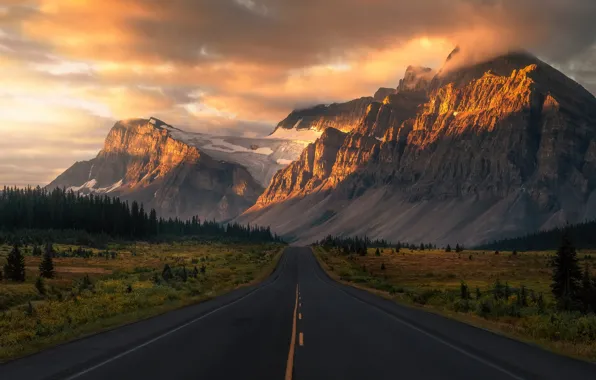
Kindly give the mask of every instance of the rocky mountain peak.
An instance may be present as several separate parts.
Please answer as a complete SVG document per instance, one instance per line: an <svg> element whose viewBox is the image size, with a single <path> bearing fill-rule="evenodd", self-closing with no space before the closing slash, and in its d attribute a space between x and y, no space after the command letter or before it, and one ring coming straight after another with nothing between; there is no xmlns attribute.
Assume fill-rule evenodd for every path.
<svg viewBox="0 0 596 380"><path fill-rule="evenodd" d="M526 52L514 52L478 61L474 64L457 66L457 61L466 55L464 49L455 49L438 75L427 69L409 67L397 91L369 104L359 125L332 139L324 135L306 150L297 162L278 173L257 204L242 216L240 220L271 225L276 232L298 237L303 242L319 239L328 234L355 234L392 240L431 240L442 243L458 241L467 245L596 217L596 99L578 83Z"/></svg>
<svg viewBox="0 0 596 380"><path fill-rule="evenodd" d="M430 68L417 66L408 66L403 79L401 79L397 88L397 92L410 91L414 91L427 90L432 80L435 75L435 71Z"/></svg>
<svg viewBox="0 0 596 380"><path fill-rule="evenodd" d="M204 219L227 220L237 215L253 204L263 189L242 165L213 159L194 145L173 136L174 131L182 132L155 118L148 119L130 119L117 122L108 133L103 148L95 159L76 163L53 181L48 187L63 187L82 193L96 193L117 196L125 200L135 200L143 203L147 207L155 208L160 216L188 218L197 215Z"/></svg>
<svg viewBox="0 0 596 380"><path fill-rule="evenodd" d="M375 101L379 102L383 102L386 97L390 95L394 94L398 91L394 88L390 88L380 87L375 93L373 97Z"/></svg>

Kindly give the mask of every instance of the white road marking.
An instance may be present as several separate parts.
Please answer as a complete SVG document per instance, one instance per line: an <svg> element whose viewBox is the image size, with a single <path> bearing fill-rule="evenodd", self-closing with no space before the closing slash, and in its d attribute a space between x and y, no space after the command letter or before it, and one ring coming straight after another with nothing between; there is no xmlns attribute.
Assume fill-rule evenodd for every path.
<svg viewBox="0 0 596 380"><path fill-rule="evenodd" d="M318 279L325 284L333 286L345 294L357 301L375 309L380 312L391 317L400 323L433 339L467 356L477 361L501 372L517 380L526 380L525 378L521 377L498 365L482 358L474 354L452 344L439 337L434 335L407 322L398 317L393 314L386 311L373 304L364 301L349 293L334 283L325 282L318 274L315 268L313 268L313 272ZM315 261L315 267L319 264ZM313 253L312 258L316 261Z"/></svg>
<svg viewBox="0 0 596 380"><path fill-rule="evenodd" d="M283 263L283 268L281 268L280 273L276 279L270 283L253 290L241 297L233 301L211 311L176 328L165 333L142 344L132 348L89 368L68 377L64 380L71 380L76 379L105 365L147 346L182 329L208 316L235 304L251 295L253 295L259 291L268 287L278 281L278 280L285 269L287 261L287 255Z"/></svg>

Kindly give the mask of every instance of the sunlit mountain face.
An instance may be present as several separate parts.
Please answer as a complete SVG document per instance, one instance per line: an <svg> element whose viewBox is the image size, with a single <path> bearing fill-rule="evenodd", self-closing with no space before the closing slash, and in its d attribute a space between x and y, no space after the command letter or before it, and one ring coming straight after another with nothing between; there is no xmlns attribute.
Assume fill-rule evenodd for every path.
<svg viewBox="0 0 596 380"><path fill-rule="evenodd" d="M94 2L71 0L3 0L0 9L0 128L5 138L0 141L0 183L8 185L45 185L75 161L93 158L116 120L155 116L186 131L252 137L265 136L294 109L349 100L373 93L380 87L393 88L409 65L438 68L455 45L475 47L452 62L455 69L510 50L527 49L593 91L596 87L594 34L595 3L589 0L512 1L487 2L426 0L411 2L349 0L309 1L240 0L198 1L109 0Z"/></svg>

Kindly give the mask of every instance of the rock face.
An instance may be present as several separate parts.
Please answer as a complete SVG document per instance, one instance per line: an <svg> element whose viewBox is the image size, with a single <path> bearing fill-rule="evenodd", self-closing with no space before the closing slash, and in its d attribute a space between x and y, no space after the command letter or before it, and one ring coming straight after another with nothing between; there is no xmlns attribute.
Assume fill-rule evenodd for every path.
<svg viewBox="0 0 596 380"><path fill-rule="evenodd" d="M218 161L203 152L196 147L172 137L178 130L156 119L152 118L121 121L115 124L106 138L104 147L93 160L76 163L52 182L49 187L65 187L85 193L97 193L120 197L126 200L135 200L143 203L146 207L155 208L159 215L166 217L175 216L185 219L195 215L205 219L225 220L236 216L252 205L263 190L244 167L234 163Z"/></svg>
<svg viewBox="0 0 596 380"><path fill-rule="evenodd" d="M513 53L470 67L450 70L449 63L436 75L429 69L410 67L395 92L367 104L366 111L358 124L345 127L335 124L303 152L299 160L277 173L255 206L243 214L238 220L270 225L278 233L306 242L322 238L327 234L355 234L410 242L463 243L469 245L596 217L596 99L580 85L540 60L525 53Z"/></svg>
<svg viewBox="0 0 596 380"><path fill-rule="evenodd" d="M320 105L306 109L294 111L285 119L280 122L275 129L274 133L279 129L310 129L321 132L328 128L334 128L345 132L349 132L360 124L367 111L367 107L375 100L371 97L365 97L344 103L336 103L329 105Z"/></svg>

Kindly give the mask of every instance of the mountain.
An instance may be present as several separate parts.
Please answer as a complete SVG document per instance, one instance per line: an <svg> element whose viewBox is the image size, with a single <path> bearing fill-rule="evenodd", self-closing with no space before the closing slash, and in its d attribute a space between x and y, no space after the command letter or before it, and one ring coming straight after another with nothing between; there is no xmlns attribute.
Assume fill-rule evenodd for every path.
<svg viewBox="0 0 596 380"><path fill-rule="evenodd" d="M226 220L237 216L253 204L275 172L297 158L309 141L293 141L281 138L252 139L239 137L221 137L183 131L154 118L125 120L117 122L106 137L104 146L95 159L76 163L48 185L49 188L62 187L84 193L106 194L124 199L141 202L147 207L155 208L160 216L187 218L196 215L204 219Z"/></svg>
<svg viewBox="0 0 596 380"><path fill-rule="evenodd" d="M286 118L279 123L275 129L274 134L282 130L312 130L321 132L328 128L335 128L344 132L348 132L359 125L367 112L367 107L374 102L374 98L370 97L363 97L344 103L335 103L328 105L323 104L310 108L294 111Z"/></svg>
<svg viewBox="0 0 596 380"><path fill-rule="evenodd" d="M368 98L365 113L360 117L362 99L342 104L342 115L354 115L346 126L330 123L331 118L322 107L293 112L278 128L286 127L314 114L318 123L308 122L309 129L327 126L319 139L304 150L298 160L276 174L256 204L239 217L239 221L270 225L277 232L304 242L320 239L326 235L364 235L391 240L432 241L441 244L458 242L470 245L596 217L596 99L584 88L547 64L526 53L509 53L472 66L457 66L453 64L460 51L456 49L437 74L429 69L410 67L395 91L381 88L373 99ZM359 104L349 110L347 104Z"/></svg>

